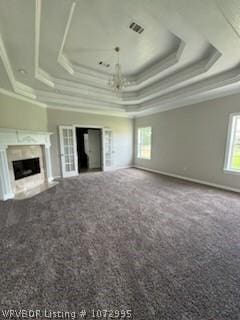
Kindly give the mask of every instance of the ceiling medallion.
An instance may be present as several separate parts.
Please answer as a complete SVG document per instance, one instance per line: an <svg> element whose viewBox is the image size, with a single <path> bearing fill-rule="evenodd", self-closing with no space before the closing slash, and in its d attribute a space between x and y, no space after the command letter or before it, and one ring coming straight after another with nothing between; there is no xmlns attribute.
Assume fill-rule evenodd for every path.
<svg viewBox="0 0 240 320"><path fill-rule="evenodd" d="M109 85L114 91L119 92L124 88L128 86L129 84L129 83L125 77L124 78L121 70L120 59L119 57L120 53L120 49L121 48L117 47L113 50L116 52L117 56L117 62L115 65L115 72L112 76L108 83Z"/></svg>

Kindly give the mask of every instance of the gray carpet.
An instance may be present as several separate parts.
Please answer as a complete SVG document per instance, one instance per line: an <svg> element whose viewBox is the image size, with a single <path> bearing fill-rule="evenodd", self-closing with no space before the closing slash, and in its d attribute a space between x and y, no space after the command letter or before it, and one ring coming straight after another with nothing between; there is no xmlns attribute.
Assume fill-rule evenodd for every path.
<svg viewBox="0 0 240 320"><path fill-rule="evenodd" d="M88 311L94 309L133 310L133 319L142 320L154 319L193 320L240 320L240 195L133 169L128 169L105 173L91 173L79 177L62 180L57 186L32 198L20 201L14 200L0 203L0 262L0 309L34 309L78 312L84 309ZM93 319L90 313L84 319Z"/></svg>

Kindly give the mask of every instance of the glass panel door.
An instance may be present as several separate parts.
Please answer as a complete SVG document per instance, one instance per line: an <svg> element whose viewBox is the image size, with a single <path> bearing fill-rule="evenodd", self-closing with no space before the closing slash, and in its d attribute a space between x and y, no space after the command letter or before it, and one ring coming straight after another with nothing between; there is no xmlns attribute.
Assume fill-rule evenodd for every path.
<svg viewBox="0 0 240 320"><path fill-rule="evenodd" d="M113 137L112 130L108 129L105 129L104 132L104 169L106 170L111 169L112 166L113 168Z"/></svg>
<svg viewBox="0 0 240 320"><path fill-rule="evenodd" d="M73 176L77 175L78 170L77 169L77 164L76 141L75 132L73 127L69 126L60 126L59 129L60 139L61 159L62 169L62 173L63 177L66 177Z"/></svg>

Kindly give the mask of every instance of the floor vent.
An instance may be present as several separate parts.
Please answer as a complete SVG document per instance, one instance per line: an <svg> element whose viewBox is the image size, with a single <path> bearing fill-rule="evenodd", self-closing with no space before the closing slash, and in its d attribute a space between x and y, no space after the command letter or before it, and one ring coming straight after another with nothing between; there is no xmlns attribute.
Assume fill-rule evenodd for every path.
<svg viewBox="0 0 240 320"><path fill-rule="evenodd" d="M129 27L131 29L136 32L140 34L144 31L144 28L138 24L134 22L132 22Z"/></svg>

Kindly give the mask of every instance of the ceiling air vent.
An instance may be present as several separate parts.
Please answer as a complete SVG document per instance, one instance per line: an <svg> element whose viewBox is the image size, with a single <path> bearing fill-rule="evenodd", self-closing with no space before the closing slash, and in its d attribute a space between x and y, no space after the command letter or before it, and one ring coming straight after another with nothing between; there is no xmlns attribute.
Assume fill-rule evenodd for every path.
<svg viewBox="0 0 240 320"><path fill-rule="evenodd" d="M132 22L129 27L131 29L136 32L140 34L144 31L144 28L135 22Z"/></svg>

